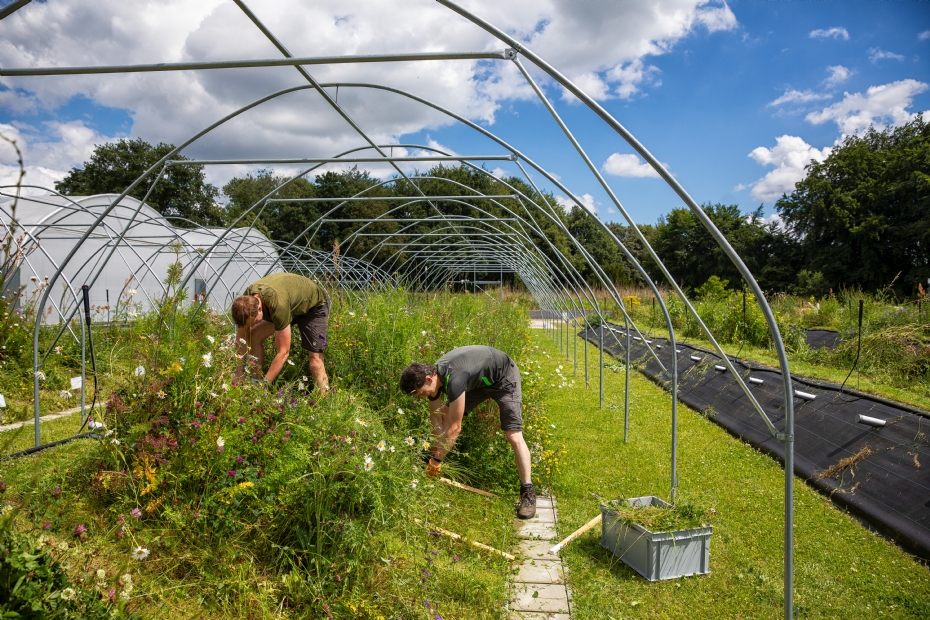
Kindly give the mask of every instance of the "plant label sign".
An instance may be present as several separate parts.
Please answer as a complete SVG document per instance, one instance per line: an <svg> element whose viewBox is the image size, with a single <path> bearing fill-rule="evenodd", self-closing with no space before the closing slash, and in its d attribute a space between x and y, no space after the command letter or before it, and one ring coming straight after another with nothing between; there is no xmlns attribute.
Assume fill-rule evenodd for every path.
<svg viewBox="0 0 930 620"><path fill-rule="evenodd" d="M5 408L6 406L6 404L4 396L1 393L0 396L0 408Z"/></svg>
<svg viewBox="0 0 930 620"><path fill-rule="evenodd" d="M82 388L83 382L81 375L76 377L72 377L70 380L71 389L76 390Z"/></svg>

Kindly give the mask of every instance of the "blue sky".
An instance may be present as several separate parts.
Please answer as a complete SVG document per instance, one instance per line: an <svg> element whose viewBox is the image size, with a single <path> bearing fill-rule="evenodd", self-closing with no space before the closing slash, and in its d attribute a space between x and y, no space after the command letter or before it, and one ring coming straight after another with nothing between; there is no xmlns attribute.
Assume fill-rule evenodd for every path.
<svg viewBox="0 0 930 620"><path fill-rule="evenodd" d="M930 109L930 6L921 2L705 2L701 0L663 0L655 3L469 0L462 5L517 37L593 96L670 170L697 201L737 204L746 212L760 205L771 216L776 198L793 187L811 158L823 158L844 134L906 122L913 114ZM187 73L64 77L0 78L0 132L15 138L26 154L27 180L47 187L89 156L94 144L122 137L177 143L232 110L273 90L302 83L292 68ZM135 2L60 0L30 4L0 23L1 67L89 65L280 57L231 2ZM612 204L509 62L481 63L460 62L311 67L320 82L374 82L400 86L457 111L506 139L553 173L605 221L619 218ZM431 0L402 2L269 0L251 7L296 56L502 48L488 34ZM362 143L319 99L304 93L263 109L194 145L186 153L195 157L327 156ZM636 222L651 223L681 203L662 180L649 176L628 146L585 107L563 96L561 88L536 73L549 97ZM339 102L379 142L434 144L461 154L501 153L500 149L466 129L393 97L356 95L344 90ZM248 167L210 168L208 177L217 185ZM13 172L9 150L0 150L0 182L8 182ZM374 174L388 174L387 167L372 167Z"/></svg>

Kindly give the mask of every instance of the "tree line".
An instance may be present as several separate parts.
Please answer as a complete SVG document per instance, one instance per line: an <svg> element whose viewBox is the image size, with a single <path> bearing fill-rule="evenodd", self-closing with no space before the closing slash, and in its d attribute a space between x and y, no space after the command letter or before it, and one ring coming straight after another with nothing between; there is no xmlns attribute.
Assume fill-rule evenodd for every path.
<svg viewBox="0 0 930 620"><path fill-rule="evenodd" d="M738 205L704 204L702 209L733 246L765 291L818 296L847 287L913 297L930 276L930 127L919 114L905 125L845 137L823 162L811 161L805 178L774 204L782 224L764 221L761 207L746 213ZM425 219L438 213L479 217L532 217L537 224L526 233L539 250L558 265L560 252L586 279L595 284L597 275L562 228L567 229L616 285L644 285L642 277L607 234L583 208L561 209L552 194L539 195L520 178L499 179L469 166L436 166L422 173L385 182L357 169L292 179L263 170L233 178L220 189L206 182L202 165L175 165L165 168L153 189L151 177L131 191L179 226L253 226L278 242L328 251L364 224L339 220L374 218L392 209L391 218ZM737 287L742 277L689 208L679 207L639 229L682 287L693 290L715 275ZM140 139L98 145L91 158L55 186L59 192L74 195L121 192L174 147L167 144L150 145ZM546 208L547 217L512 199L421 202L407 205L389 198L401 196L511 195L513 188ZM612 222L608 229L631 251L651 278L661 281L661 274L632 229ZM393 258L398 246L377 247L378 238L366 237L354 242L349 253L382 264ZM338 199L362 193L375 200L351 203L327 216L326 222L310 229L313 222L339 205ZM404 225L387 220L365 229L370 232L396 232ZM437 224L424 221L405 230L410 236L431 230ZM259 212L251 207L271 194L282 202L267 203ZM311 197L313 202L287 202Z"/></svg>

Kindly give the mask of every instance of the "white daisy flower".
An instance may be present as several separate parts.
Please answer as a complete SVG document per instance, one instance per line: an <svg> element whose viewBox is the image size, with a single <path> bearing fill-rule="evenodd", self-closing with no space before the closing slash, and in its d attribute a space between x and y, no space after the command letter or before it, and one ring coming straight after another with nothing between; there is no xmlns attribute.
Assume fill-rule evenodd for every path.
<svg viewBox="0 0 930 620"><path fill-rule="evenodd" d="M129 288L128 293L130 296L135 296L137 293L136 289L130 289Z"/></svg>
<svg viewBox="0 0 930 620"><path fill-rule="evenodd" d="M411 482L411 487L415 489L417 486L419 482L418 479L413 479Z"/></svg>
<svg viewBox="0 0 930 620"><path fill-rule="evenodd" d="M202 355L203 365L204 367L209 368L211 367L212 363L212 353L209 353Z"/></svg>
<svg viewBox="0 0 930 620"><path fill-rule="evenodd" d="M422 448L425 450L429 449L430 445L429 442L425 441L423 441L422 444Z"/></svg>
<svg viewBox="0 0 930 620"><path fill-rule="evenodd" d="M213 336L209 335L207 335L206 338L211 344L215 343L215 339Z"/></svg>
<svg viewBox="0 0 930 620"><path fill-rule="evenodd" d="M415 440L410 436L409 436L405 439L405 443L409 446L413 446L415 444Z"/></svg>
<svg viewBox="0 0 930 620"><path fill-rule="evenodd" d="M367 427L368 425L367 423L363 421L358 418L355 419L356 423L364 427Z"/></svg>
<svg viewBox="0 0 930 620"><path fill-rule="evenodd" d="M164 390L159 390L157 394L157 397L160 399L164 400L167 396L166 392L162 391Z"/></svg>
<svg viewBox="0 0 930 620"><path fill-rule="evenodd" d="M398 408L397 413L401 415L405 414L403 413L405 412L401 409L403 408Z"/></svg>
<svg viewBox="0 0 930 620"><path fill-rule="evenodd" d="M131 553L132 559L139 561L146 559L150 554L149 550L141 546L137 546Z"/></svg>
<svg viewBox="0 0 930 620"><path fill-rule="evenodd" d="M374 468L374 463L370 461L366 461L364 465L365 472L366 471L370 471Z"/></svg>
<svg viewBox="0 0 930 620"><path fill-rule="evenodd" d="M224 438L222 436L218 436L216 442L217 447L221 450L224 448L225 444Z"/></svg>
<svg viewBox="0 0 930 620"><path fill-rule="evenodd" d="M377 445L377 449L381 452L383 452L386 448L386 442L382 439Z"/></svg>

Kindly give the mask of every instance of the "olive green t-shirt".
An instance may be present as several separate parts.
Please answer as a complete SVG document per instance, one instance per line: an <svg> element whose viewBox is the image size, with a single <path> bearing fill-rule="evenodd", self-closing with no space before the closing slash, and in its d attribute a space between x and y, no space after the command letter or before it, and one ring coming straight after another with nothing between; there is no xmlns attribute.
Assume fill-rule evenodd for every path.
<svg viewBox="0 0 930 620"><path fill-rule="evenodd" d="M254 282L245 290L244 295L258 294L262 301L263 319L272 322L276 331L282 331L294 322L295 318L326 302L327 298L325 291L310 279L300 275L288 273L275 273L262 278Z"/></svg>

